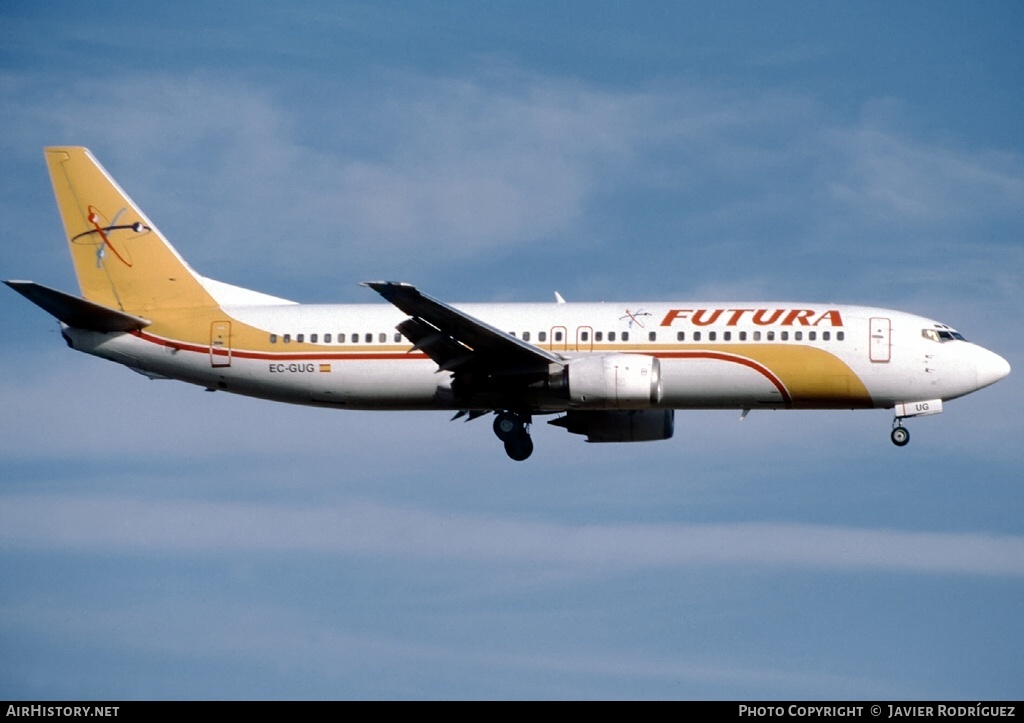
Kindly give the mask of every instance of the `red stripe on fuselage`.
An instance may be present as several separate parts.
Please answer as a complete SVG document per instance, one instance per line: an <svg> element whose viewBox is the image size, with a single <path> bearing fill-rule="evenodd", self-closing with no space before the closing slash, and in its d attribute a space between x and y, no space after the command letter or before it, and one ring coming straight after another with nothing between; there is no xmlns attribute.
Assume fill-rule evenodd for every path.
<svg viewBox="0 0 1024 723"><path fill-rule="evenodd" d="M657 352L651 355L663 359L710 359L735 363L749 368L756 371L767 379L775 386L782 396L784 402L788 404L792 401L790 394L781 380L766 366L750 358L721 352L705 351L682 351L678 352Z"/></svg>
<svg viewBox="0 0 1024 723"><path fill-rule="evenodd" d="M174 349L222 357L230 357L239 359L312 361L323 360L345 361L350 360L420 360L429 358L423 352L413 351L377 352L304 352L299 353L275 352L261 352L240 350L212 349L208 346L194 344L162 338L142 331L134 331L134 335L145 341ZM659 351L650 355L662 359L709 359L739 364L756 371L773 384L780 393L784 402L788 404L792 401L790 393L780 379L766 366L750 358L721 352L696 350L692 351L667 352ZM632 353L643 354L638 351Z"/></svg>

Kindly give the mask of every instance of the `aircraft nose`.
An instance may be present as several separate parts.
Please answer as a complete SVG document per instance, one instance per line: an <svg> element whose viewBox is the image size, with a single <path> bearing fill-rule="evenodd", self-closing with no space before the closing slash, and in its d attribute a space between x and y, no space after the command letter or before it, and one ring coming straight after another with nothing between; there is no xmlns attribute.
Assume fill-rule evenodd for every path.
<svg viewBox="0 0 1024 723"><path fill-rule="evenodd" d="M979 387L987 386L996 382L1007 376L1010 372L1011 368L1008 362L999 355L982 348L982 353L978 356L976 364L977 376L977 380Z"/></svg>

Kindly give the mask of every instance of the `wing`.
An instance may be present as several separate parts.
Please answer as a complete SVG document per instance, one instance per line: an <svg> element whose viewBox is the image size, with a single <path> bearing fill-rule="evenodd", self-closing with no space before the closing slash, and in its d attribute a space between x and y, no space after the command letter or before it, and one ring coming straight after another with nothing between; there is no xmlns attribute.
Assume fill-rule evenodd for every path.
<svg viewBox="0 0 1024 723"><path fill-rule="evenodd" d="M394 282L365 282L364 286L370 287L410 317L396 327L401 333L439 365L439 370L483 374L491 377L528 375L547 372L552 364L563 365L563 360L555 354L531 345L472 316L422 293L412 285Z"/></svg>

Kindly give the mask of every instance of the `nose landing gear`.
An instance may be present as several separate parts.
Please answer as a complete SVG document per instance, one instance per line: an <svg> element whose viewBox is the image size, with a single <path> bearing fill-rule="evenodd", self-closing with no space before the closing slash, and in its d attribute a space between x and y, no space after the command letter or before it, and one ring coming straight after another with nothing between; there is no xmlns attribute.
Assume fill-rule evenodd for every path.
<svg viewBox="0 0 1024 723"><path fill-rule="evenodd" d="M497 414L493 426L495 434L504 444L506 454L515 461L524 461L532 454L534 445L529 433L530 416L508 411L504 411Z"/></svg>
<svg viewBox="0 0 1024 723"><path fill-rule="evenodd" d="M903 420L907 418L941 414L943 410L943 404L942 399L935 399L910 402L894 404L894 413L893 428L891 434L891 441L898 447L907 446L910 437L909 431L902 426Z"/></svg>
<svg viewBox="0 0 1024 723"><path fill-rule="evenodd" d="M908 444L910 436L908 430L902 426L902 420L898 418L894 420L894 425L890 436L893 444L899 447L905 446Z"/></svg>

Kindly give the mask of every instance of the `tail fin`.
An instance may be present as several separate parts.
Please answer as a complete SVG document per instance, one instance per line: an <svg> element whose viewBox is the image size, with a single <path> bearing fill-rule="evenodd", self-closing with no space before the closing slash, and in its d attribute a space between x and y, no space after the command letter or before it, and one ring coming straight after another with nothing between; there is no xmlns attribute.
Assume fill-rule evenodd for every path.
<svg viewBox="0 0 1024 723"><path fill-rule="evenodd" d="M82 294L87 300L135 315L151 317L153 311L217 305L195 274L157 229L108 174L87 149L79 147L45 148L46 159Z"/></svg>

